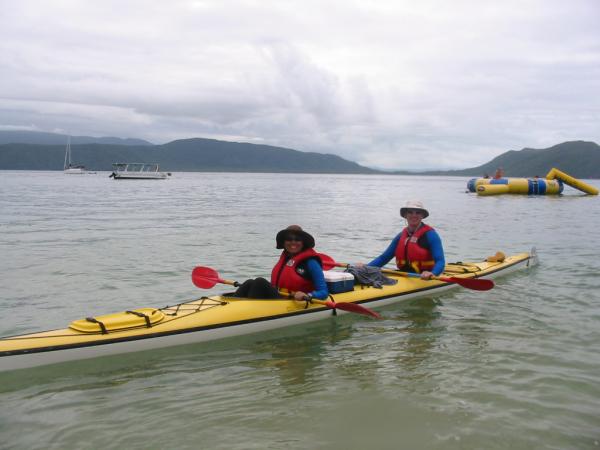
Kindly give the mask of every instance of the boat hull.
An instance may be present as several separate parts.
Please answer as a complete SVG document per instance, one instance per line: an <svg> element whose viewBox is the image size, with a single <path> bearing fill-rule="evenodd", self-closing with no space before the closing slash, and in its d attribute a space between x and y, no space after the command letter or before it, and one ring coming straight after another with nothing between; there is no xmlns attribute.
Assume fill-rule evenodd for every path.
<svg viewBox="0 0 600 450"><path fill-rule="evenodd" d="M221 296L212 296L158 309L165 317L155 323L140 324L132 319L130 328L125 324L122 328L102 330L99 325L96 332L80 332L75 326L63 329L10 337L0 339L0 371L14 370L64 362L203 342L260 332L325 319L334 315L347 313L339 309L333 310L319 304L307 304L286 299L267 300L234 298ZM350 292L331 295L335 302L349 302L361 304L369 308L378 308L418 297L437 295L460 286L437 280L426 281L385 274L399 281L396 285L387 285L380 289L358 285ZM492 262L448 264L446 276L473 278L479 277L494 278L527 267L535 262L535 255L531 252L508 257L504 262ZM96 322L102 322L104 318L98 317ZM104 317L118 316L125 312ZM82 321L74 321L73 325Z"/></svg>
<svg viewBox="0 0 600 450"><path fill-rule="evenodd" d="M116 180L127 180L154 179L158 180L167 179L167 174L162 172L154 173L137 173L139 174L131 173L125 173L113 172L112 176Z"/></svg>
<svg viewBox="0 0 600 450"><path fill-rule="evenodd" d="M111 177L116 180L137 180L146 179L161 180L166 179L171 174L159 171L159 165L154 163L115 163L113 166L113 171L110 176Z"/></svg>
<svg viewBox="0 0 600 450"><path fill-rule="evenodd" d="M86 169L78 168L66 168L68 169L64 169L63 173L65 174L72 175L79 175L96 174L96 172L90 171Z"/></svg>

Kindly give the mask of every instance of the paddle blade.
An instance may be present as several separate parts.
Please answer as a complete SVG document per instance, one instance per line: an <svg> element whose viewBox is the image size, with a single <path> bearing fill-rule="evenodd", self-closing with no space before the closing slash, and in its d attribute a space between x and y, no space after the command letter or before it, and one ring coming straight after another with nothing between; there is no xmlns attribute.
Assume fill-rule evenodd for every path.
<svg viewBox="0 0 600 450"><path fill-rule="evenodd" d="M493 281L488 279L477 279L473 278L467 279L454 277L444 278L440 278L440 280L455 283L469 289L483 291L491 290L495 286Z"/></svg>
<svg viewBox="0 0 600 450"><path fill-rule="evenodd" d="M198 266L193 269L192 274L192 281L197 287L202 288L211 288L220 281L219 274L213 269L208 267Z"/></svg>
<svg viewBox="0 0 600 450"><path fill-rule="evenodd" d="M376 318L381 320L381 316L376 312L358 304L343 302L336 303L331 301L327 301L326 304L329 308L335 309L335 308L346 311L350 312L364 315Z"/></svg>

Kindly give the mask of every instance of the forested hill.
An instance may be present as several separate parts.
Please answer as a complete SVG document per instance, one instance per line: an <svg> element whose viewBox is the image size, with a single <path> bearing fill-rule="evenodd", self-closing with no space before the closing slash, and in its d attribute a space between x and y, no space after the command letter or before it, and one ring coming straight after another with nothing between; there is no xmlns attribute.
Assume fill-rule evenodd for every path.
<svg viewBox="0 0 600 450"><path fill-rule="evenodd" d="M334 155L300 151L279 147L221 141L209 139L195 138L175 141L162 145L117 145L91 144L71 145L72 163L83 165L90 170L99 171L112 171L112 164L119 162L136 162L159 163L162 171L259 172L308 173L338 173L355 174L382 173ZM63 170L65 145L39 145L19 143L0 145L0 170Z"/></svg>
<svg viewBox="0 0 600 450"><path fill-rule="evenodd" d="M110 171L114 162L135 162L158 163L163 171L261 172L367 174L390 173L372 169L334 155L310 152L302 152L288 148L197 138L178 140L162 145L155 145L139 139L76 137L71 137L72 159L73 164L81 164L94 171ZM577 178L590 179L600 179L600 146L593 142L579 141L570 141L545 149L524 148L518 151L507 151L485 164L468 169L444 171L411 172L403 171L394 174L421 175L480 176L486 174L493 175L497 168L502 167L506 177L522 177L545 176L551 168L555 167ZM0 170L63 170L67 136L50 133L0 131Z"/></svg>
<svg viewBox="0 0 600 450"><path fill-rule="evenodd" d="M20 143L44 145L66 145L69 136L65 134L20 130L0 130L0 145L7 144ZM142 139L130 138L106 137L79 136L70 136L70 140L71 144L92 144L125 145L154 145L151 143Z"/></svg>
<svg viewBox="0 0 600 450"><path fill-rule="evenodd" d="M489 162L480 166L468 169L448 171L431 171L424 174L435 175L473 176L480 177L487 173L492 177L497 168L502 167L506 177L531 177L536 176L543 177L554 167L576 178L589 179L600 179L600 146L593 142L581 141L568 141L546 149L537 149L527 148L517 151L511 150L500 155Z"/></svg>

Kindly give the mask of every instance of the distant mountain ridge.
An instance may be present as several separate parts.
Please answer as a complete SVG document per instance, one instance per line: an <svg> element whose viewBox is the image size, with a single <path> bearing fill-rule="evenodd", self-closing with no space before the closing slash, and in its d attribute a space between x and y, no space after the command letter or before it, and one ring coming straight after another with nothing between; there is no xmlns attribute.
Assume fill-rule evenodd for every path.
<svg viewBox="0 0 600 450"><path fill-rule="evenodd" d="M335 155L301 151L280 147L197 138L177 140L161 145L155 145L140 139L102 138L79 137L73 136L71 142L73 163L85 165L88 169L98 171L110 171L114 162L144 162L160 164L163 171L252 172L315 173L475 176L492 175L498 167L503 167L506 177L543 177L553 166L577 178L600 179L600 146L593 142L581 141L565 142L546 149L525 148L518 151L510 150L482 165L468 169L439 171L411 172L406 171L386 172L363 166ZM67 136L51 133L0 131L0 170L62 170ZM18 138L27 141L19 143L4 143Z"/></svg>
<svg viewBox="0 0 600 450"><path fill-rule="evenodd" d="M19 143L43 145L66 145L68 135L64 134L43 132L20 130L0 130L0 145L6 144ZM121 145L155 145L147 141L141 139L129 138L105 137L77 136L71 136L71 144L98 144Z"/></svg>
<svg viewBox="0 0 600 450"><path fill-rule="evenodd" d="M525 148L519 151L511 150L500 155L485 164L468 169L444 171L427 171L420 174L431 175L471 176L481 177L486 174L493 176L497 168L502 167L506 177L532 177L536 176L543 177L554 167L577 178L590 179L600 179L600 146L594 142L586 141L569 141L544 149Z"/></svg>
<svg viewBox="0 0 600 450"><path fill-rule="evenodd" d="M73 163L83 165L90 170L99 171L112 171L112 164L119 162L147 162L158 163L163 171L259 172L364 174L382 173L334 155L309 152L302 152L286 148L254 144L230 142L199 138L194 138L175 141L161 145L119 145L89 144L71 145ZM0 170L62 170L66 145L42 145L19 143L0 145Z"/></svg>

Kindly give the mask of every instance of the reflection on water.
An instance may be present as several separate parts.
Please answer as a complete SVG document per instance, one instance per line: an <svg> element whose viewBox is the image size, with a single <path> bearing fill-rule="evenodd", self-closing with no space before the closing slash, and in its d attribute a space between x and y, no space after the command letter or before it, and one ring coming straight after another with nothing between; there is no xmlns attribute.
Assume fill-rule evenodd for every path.
<svg viewBox="0 0 600 450"><path fill-rule="evenodd" d="M443 331L443 327L434 323L439 314L435 300L424 298L393 309L389 308L383 311L383 321L377 321L349 316L337 318L299 330L296 337L285 336L276 338L271 336L258 340L248 348L252 353L269 355L265 358L257 358L253 363L255 367L272 369L278 375L278 381L290 396L310 392L323 376L324 367L333 364L335 368L335 375L338 380L350 379L364 386L371 385L383 375L390 363L394 366L401 365L406 372L416 372L419 364L427 364L428 350L435 346L436 335ZM383 357L380 350L386 352Z"/></svg>
<svg viewBox="0 0 600 450"><path fill-rule="evenodd" d="M258 341L249 348L254 353L264 353L269 357L253 361L254 367L266 368L272 370L277 376L279 385L283 387L288 395L293 396L312 391L320 375L319 369L322 364L322 358L326 355L327 349L352 336L352 326L345 321L331 319L322 324L305 329L295 337L278 338Z"/></svg>

